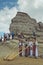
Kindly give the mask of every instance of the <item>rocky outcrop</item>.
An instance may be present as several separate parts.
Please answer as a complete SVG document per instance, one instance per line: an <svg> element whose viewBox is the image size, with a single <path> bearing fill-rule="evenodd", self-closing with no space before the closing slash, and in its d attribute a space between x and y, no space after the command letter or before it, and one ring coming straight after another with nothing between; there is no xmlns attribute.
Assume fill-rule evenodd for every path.
<svg viewBox="0 0 43 65"><path fill-rule="evenodd" d="M41 31L43 32L43 23L41 22L38 23L40 30Z"/></svg>
<svg viewBox="0 0 43 65"><path fill-rule="evenodd" d="M38 27L37 21L29 16L27 13L19 12L18 12L16 16L17 17L15 17L11 20L10 31L14 31L15 33L18 32L22 32L25 33L23 32L27 33L28 32L29 33L35 31L36 31L36 30Z"/></svg>
<svg viewBox="0 0 43 65"><path fill-rule="evenodd" d="M12 32L16 33L20 33L19 32L25 33L28 34L26 33L32 34L30 33L36 32L37 35L42 36L43 34L43 23L39 22L38 24L37 21L35 19L30 17L27 13L21 12L17 12L16 16L11 20L10 28L10 32L14 31Z"/></svg>

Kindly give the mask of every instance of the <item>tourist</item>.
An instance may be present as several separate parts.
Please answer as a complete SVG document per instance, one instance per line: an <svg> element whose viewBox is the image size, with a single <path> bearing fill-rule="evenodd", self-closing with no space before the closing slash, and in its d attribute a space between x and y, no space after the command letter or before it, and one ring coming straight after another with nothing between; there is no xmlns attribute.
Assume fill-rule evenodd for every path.
<svg viewBox="0 0 43 65"><path fill-rule="evenodd" d="M23 40L24 36L22 32L21 31L20 35Z"/></svg>
<svg viewBox="0 0 43 65"><path fill-rule="evenodd" d="M10 33L10 40L12 40L12 35Z"/></svg>
<svg viewBox="0 0 43 65"><path fill-rule="evenodd" d="M4 37L2 37L2 42L4 42Z"/></svg>
<svg viewBox="0 0 43 65"><path fill-rule="evenodd" d="M9 41L10 39L10 33L8 33Z"/></svg>
<svg viewBox="0 0 43 65"><path fill-rule="evenodd" d="M18 33L18 38L19 38L23 39L24 37L23 33Z"/></svg>
<svg viewBox="0 0 43 65"><path fill-rule="evenodd" d="M2 36L0 36L0 42L2 42Z"/></svg>
<svg viewBox="0 0 43 65"><path fill-rule="evenodd" d="M13 40L14 38L14 34L15 36L14 32L11 32L12 38Z"/></svg>
<svg viewBox="0 0 43 65"><path fill-rule="evenodd" d="M36 36L36 34L34 30L33 32L33 36Z"/></svg>
<svg viewBox="0 0 43 65"><path fill-rule="evenodd" d="M9 39L9 33L6 33L7 39L8 41Z"/></svg>
<svg viewBox="0 0 43 65"><path fill-rule="evenodd" d="M5 33L4 34L4 43L7 39L7 37Z"/></svg>

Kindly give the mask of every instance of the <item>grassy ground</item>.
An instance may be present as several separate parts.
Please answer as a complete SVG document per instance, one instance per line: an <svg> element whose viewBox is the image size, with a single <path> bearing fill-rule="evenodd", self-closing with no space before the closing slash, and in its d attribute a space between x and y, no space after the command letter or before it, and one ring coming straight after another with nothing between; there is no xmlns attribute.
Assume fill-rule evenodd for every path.
<svg viewBox="0 0 43 65"><path fill-rule="evenodd" d="M39 58L37 59L25 57L17 57L12 61L8 61L0 60L0 65L43 65L43 59Z"/></svg>
<svg viewBox="0 0 43 65"><path fill-rule="evenodd" d="M43 58L38 58L38 59L26 57L18 57L20 56L15 57L13 61L9 61L3 60L3 58L10 54L11 56L13 52L17 52L18 48L17 50L17 46L18 40L13 40L12 42L12 40L8 42L6 43L8 44L0 45L0 65L43 65ZM43 47L43 46L38 46L41 47L42 47L41 50L39 47L39 52L40 50L41 52L38 53L42 54L42 49Z"/></svg>

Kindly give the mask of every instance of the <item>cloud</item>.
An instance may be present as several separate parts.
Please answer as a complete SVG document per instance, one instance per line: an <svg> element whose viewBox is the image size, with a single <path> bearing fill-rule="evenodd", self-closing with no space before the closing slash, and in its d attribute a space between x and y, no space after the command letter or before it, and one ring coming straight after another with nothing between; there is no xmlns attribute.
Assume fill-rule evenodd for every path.
<svg viewBox="0 0 43 65"><path fill-rule="evenodd" d="M43 22L43 0L18 0L19 10L20 11L28 13L31 17L36 19L38 23L39 21Z"/></svg>
<svg viewBox="0 0 43 65"><path fill-rule="evenodd" d="M34 3L35 8L43 7L43 0L35 0Z"/></svg>
<svg viewBox="0 0 43 65"><path fill-rule="evenodd" d="M9 32L9 26L11 22L11 20L17 14L17 11L25 12L28 13L32 18L35 18L37 20L37 22L42 21L43 22L43 0L18 0L18 2L16 3L16 5L13 7L12 8L9 8L8 6L3 8L2 10L0 10L0 31ZM10 4L12 4L12 5L15 4L10 2ZM16 5L18 5L17 7ZM16 7L15 7L16 6Z"/></svg>
<svg viewBox="0 0 43 65"><path fill-rule="evenodd" d="M17 11L16 7L12 7L10 10L8 7L6 7L1 10L0 11L0 31L7 32L9 32L9 26L11 22L11 20L14 16L15 18L15 16L17 12Z"/></svg>
<svg viewBox="0 0 43 65"><path fill-rule="evenodd" d="M30 11L32 7L33 9L33 1L35 0L18 0L19 10L22 11L27 12L28 13L29 9Z"/></svg>

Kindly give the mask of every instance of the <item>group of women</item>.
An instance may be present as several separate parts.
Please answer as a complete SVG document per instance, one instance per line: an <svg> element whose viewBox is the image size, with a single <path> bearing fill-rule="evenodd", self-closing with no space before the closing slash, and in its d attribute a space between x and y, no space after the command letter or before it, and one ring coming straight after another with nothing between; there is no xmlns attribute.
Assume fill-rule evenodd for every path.
<svg viewBox="0 0 43 65"><path fill-rule="evenodd" d="M24 43L20 38L19 41L19 56L22 56L29 57L27 56L32 57L38 58L38 43L36 39L36 37L32 38L31 37L27 39L26 39Z"/></svg>

